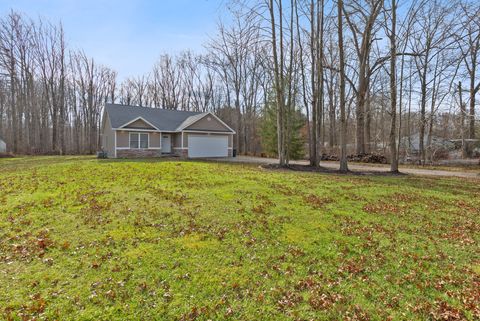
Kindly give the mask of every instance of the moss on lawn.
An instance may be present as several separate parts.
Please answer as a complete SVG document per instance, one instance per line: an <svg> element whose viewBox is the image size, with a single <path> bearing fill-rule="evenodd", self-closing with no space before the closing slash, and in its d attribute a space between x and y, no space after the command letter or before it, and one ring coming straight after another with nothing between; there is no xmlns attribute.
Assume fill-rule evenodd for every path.
<svg viewBox="0 0 480 321"><path fill-rule="evenodd" d="M480 319L480 181L451 178L393 177L368 177L268 171L247 165L177 161L143 160L97 160L90 157L28 157L0 160L0 319L121 320L159 319L172 320L268 320L347 319L370 320Z"/></svg>

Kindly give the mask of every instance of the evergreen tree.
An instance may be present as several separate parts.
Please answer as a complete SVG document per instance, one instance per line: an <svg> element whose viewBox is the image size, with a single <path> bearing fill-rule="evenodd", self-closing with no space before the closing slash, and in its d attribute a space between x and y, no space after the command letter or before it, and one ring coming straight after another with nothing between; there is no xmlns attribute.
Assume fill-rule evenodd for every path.
<svg viewBox="0 0 480 321"><path fill-rule="evenodd" d="M289 159L302 159L305 155L305 140L301 133L301 129L305 124L306 120L303 114L295 107L286 110L286 119L290 119L290 124L291 128L286 129L288 134L286 138ZM278 156L277 131L277 117L275 100L271 97L270 98L267 105L264 110L263 121L261 128L261 138L263 150L267 153L268 156Z"/></svg>

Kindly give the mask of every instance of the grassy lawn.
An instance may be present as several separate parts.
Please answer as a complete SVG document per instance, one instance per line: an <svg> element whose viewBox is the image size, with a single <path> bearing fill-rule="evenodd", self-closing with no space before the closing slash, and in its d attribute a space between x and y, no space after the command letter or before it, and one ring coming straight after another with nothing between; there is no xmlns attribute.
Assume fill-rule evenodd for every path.
<svg viewBox="0 0 480 321"><path fill-rule="evenodd" d="M121 161L97 160L90 157L39 157L0 160L0 319L97 320L145 320L154 319L177 320L300 320L345 319L358 320L480 319L480 182L475 180L410 177L375 177L343 176L261 170L249 165L172 161Z"/></svg>

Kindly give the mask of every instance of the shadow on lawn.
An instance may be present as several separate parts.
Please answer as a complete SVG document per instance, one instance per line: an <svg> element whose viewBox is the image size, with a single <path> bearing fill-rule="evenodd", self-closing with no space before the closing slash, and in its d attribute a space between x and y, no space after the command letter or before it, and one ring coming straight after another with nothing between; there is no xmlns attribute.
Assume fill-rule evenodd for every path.
<svg viewBox="0 0 480 321"><path fill-rule="evenodd" d="M266 164L259 167L269 170L282 170L302 172L321 173L327 174L344 175L367 176L380 176L401 177L408 176L408 174L402 173L394 173L386 171L368 171L350 170L347 172L342 172L338 170L329 168L321 167L316 167L308 165L303 165L293 164L285 166L281 166L277 164Z"/></svg>

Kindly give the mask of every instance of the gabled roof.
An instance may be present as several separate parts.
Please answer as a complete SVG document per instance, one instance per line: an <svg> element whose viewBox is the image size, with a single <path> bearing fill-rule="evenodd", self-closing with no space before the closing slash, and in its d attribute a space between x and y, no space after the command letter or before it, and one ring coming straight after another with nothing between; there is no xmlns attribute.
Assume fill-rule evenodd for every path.
<svg viewBox="0 0 480 321"><path fill-rule="evenodd" d="M147 120L140 116L136 118L129 121L123 125L121 126L119 126L119 128L123 128L128 126L131 127L131 124L137 122L137 121L141 121L147 125L151 127L149 128L154 128L158 130L161 130Z"/></svg>
<svg viewBox="0 0 480 321"><path fill-rule="evenodd" d="M190 117L202 114L198 112L181 111L156 108L134 106L114 104L106 104L105 109L109 116L110 122L113 129L119 128L135 120L140 118L146 121L158 129L164 131L176 131L181 124Z"/></svg>
<svg viewBox="0 0 480 321"><path fill-rule="evenodd" d="M208 113L203 113L193 116L191 116L184 121L177 129L177 131L181 131L188 128L190 126L207 116L207 115L211 115L213 117L222 125L228 130L225 131L230 131L231 133L236 134L236 132L231 128L217 116L211 112L206 112Z"/></svg>
<svg viewBox="0 0 480 321"><path fill-rule="evenodd" d="M200 120L207 115L211 115L227 128L226 132L236 133L233 130L214 114L210 112L205 113L164 109L147 107L123 105L117 104L105 104L105 112L108 113L112 129L118 129L126 127L130 124L138 120L142 120L147 124L159 131L178 132L183 130Z"/></svg>
<svg viewBox="0 0 480 321"><path fill-rule="evenodd" d="M202 113L192 116L189 117L182 122L177 128L177 130L182 130L187 127L191 125L197 121L203 118L207 113Z"/></svg>

